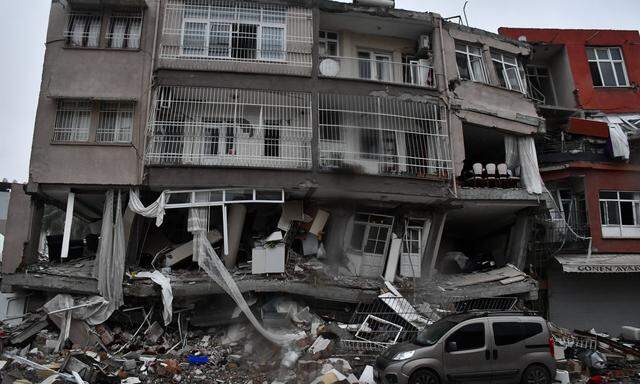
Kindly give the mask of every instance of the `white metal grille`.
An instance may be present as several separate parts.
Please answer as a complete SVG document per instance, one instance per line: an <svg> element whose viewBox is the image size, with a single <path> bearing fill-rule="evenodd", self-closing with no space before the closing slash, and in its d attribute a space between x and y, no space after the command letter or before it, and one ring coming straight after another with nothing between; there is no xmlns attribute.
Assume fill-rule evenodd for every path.
<svg viewBox="0 0 640 384"><path fill-rule="evenodd" d="M131 102L100 102L99 123L97 130L96 139L98 142L113 143L130 143L132 138L132 132L135 103Z"/></svg>
<svg viewBox="0 0 640 384"><path fill-rule="evenodd" d="M74 142L81 142L88 141L91 123L92 102L88 101L59 100L57 108L53 137L53 141Z"/></svg>
<svg viewBox="0 0 640 384"><path fill-rule="evenodd" d="M68 13L67 26L64 33L64 37L68 46L79 47L90 47L94 48L99 46L100 38L101 16L89 13Z"/></svg>
<svg viewBox="0 0 640 384"><path fill-rule="evenodd" d="M321 56L319 68L321 76L357 79L372 81L392 83L432 88L436 86L434 74L434 69L424 60L408 60L405 62L393 62L390 55L380 55L370 52L362 51L360 57Z"/></svg>
<svg viewBox="0 0 640 384"><path fill-rule="evenodd" d="M221 88L171 87L158 87L154 103L154 111L150 125L150 142L148 146L147 161L151 164L169 164L309 169L311 165L311 94L305 93L231 89Z"/></svg>
<svg viewBox="0 0 640 384"><path fill-rule="evenodd" d="M312 13L310 9L269 4L259 4L225 0L169 0L166 5L160 52L160 59L183 60L194 62L245 62L266 64L273 68L292 66L311 68L311 53L313 41L313 30ZM246 70L241 67L230 67L236 70Z"/></svg>
<svg viewBox="0 0 640 384"><path fill-rule="evenodd" d="M347 168L362 173L378 175L390 175L414 177L447 176L452 168L446 125L441 107L434 103L407 101L389 97L378 97L320 94L319 103L319 139L320 167L326 170L341 168Z"/></svg>
<svg viewBox="0 0 640 384"><path fill-rule="evenodd" d="M107 32L105 35L108 48L137 49L140 47L140 40L142 24L142 12L136 13L121 13L112 14L109 19L109 23Z"/></svg>

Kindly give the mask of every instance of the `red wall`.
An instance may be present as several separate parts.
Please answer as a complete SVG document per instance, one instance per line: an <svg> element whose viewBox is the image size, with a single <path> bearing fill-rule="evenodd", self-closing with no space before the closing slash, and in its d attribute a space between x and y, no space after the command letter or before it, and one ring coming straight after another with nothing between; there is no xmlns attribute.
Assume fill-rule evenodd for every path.
<svg viewBox="0 0 640 384"><path fill-rule="evenodd" d="M585 188L585 198L587 206L589 223L592 240L593 253L640 253L640 239L602 239L599 200L599 191L604 190L633 191L640 191L640 167L631 165L608 165L585 163L571 163L570 168L560 171L542 173L544 181L580 176L584 178Z"/></svg>
<svg viewBox="0 0 640 384"><path fill-rule="evenodd" d="M517 39L521 36L526 36L529 43L563 44L566 49L574 79L574 86L577 91L579 108L590 110L600 110L604 112L615 113L636 112L640 111L640 48L640 34L636 31L594 30L531 29L527 28L503 28L498 29L500 34ZM590 72L585 47L588 46L618 46L622 49L629 80L631 86L627 88L594 88Z"/></svg>

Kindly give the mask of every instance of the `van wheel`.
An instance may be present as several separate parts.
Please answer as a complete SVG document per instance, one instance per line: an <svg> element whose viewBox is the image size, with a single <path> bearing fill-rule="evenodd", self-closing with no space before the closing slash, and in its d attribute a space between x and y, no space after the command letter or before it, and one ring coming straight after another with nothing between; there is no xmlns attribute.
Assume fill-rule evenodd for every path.
<svg viewBox="0 0 640 384"><path fill-rule="evenodd" d="M523 373L521 383L524 384L551 384L551 380L550 375L547 369L540 365L532 365L527 368Z"/></svg>
<svg viewBox="0 0 640 384"><path fill-rule="evenodd" d="M437 374L431 370L425 369L421 369L412 374L409 380L409 384L440 384L440 380Z"/></svg>

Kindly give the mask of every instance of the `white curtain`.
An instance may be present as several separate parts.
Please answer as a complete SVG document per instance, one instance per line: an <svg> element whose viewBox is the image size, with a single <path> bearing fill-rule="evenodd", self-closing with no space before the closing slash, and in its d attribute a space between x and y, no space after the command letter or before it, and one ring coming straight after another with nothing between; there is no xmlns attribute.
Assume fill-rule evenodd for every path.
<svg viewBox="0 0 640 384"><path fill-rule="evenodd" d="M532 136L523 136L517 137L509 135L505 137L505 148L506 162L508 169L513 171L520 165L520 177L529 194L543 194L544 185L540 175L535 144L534 140Z"/></svg>
<svg viewBox="0 0 640 384"><path fill-rule="evenodd" d="M91 325L99 324L107 320L115 310L124 304L122 287L124 271L125 255L126 251L124 237L124 230L122 214L122 195L118 192L115 216L113 208L114 202L114 190L109 190L106 194L103 213L101 233L98 251L94 265L93 275L98 279L98 292L108 303L90 317L87 321Z"/></svg>
<svg viewBox="0 0 640 384"><path fill-rule="evenodd" d="M161 193L158 199L147 207L146 208L140 200L138 195L138 191L130 190L129 197L129 202L128 206L133 212L149 218L156 218L156 226L160 226L163 222L165 211L165 192Z"/></svg>
<svg viewBox="0 0 640 384"><path fill-rule="evenodd" d="M619 124L609 123L609 129L610 139L612 147L613 156L616 158L622 158L629 161L630 156L630 152L628 139L627 135L620 126Z"/></svg>

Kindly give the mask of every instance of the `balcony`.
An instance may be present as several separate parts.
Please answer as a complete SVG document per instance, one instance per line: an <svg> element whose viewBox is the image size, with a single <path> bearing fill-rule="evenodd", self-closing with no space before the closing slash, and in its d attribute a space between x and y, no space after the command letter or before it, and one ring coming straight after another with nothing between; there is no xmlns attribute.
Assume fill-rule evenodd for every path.
<svg viewBox="0 0 640 384"><path fill-rule="evenodd" d="M260 4L237 1L203 2L187 2L180 0L168 0L164 10L164 19L160 39L159 66L164 68L264 73L303 75L310 76L312 64L313 26L312 10L302 7L285 6L273 4Z"/></svg>
<svg viewBox="0 0 640 384"><path fill-rule="evenodd" d="M158 87L154 103L154 114L149 127L151 133L147 149L146 160L149 165L171 165L307 169L311 168L311 94L214 88L170 87Z"/></svg>
<svg viewBox="0 0 640 384"><path fill-rule="evenodd" d="M405 62L395 62L391 61L391 55L377 55L366 57L360 57L320 56L319 75L325 77L353 79L405 85L429 88L436 88L436 84L433 67L427 65L427 60L412 60Z"/></svg>
<svg viewBox="0 0 640 384"><path fill-rule="evenodd" d="M312 170L313 148L312 113L319 113L317 162L319 171L420 178L447 178L451 174L452 164L445 118L440 106L434 103L408 101L397 98L319 94L318 111L312 111L312 97L310 93L190 87L162 87L156 89L151 118L149 122L146 164L152 166L182 166L233 167Z"/></svg>

